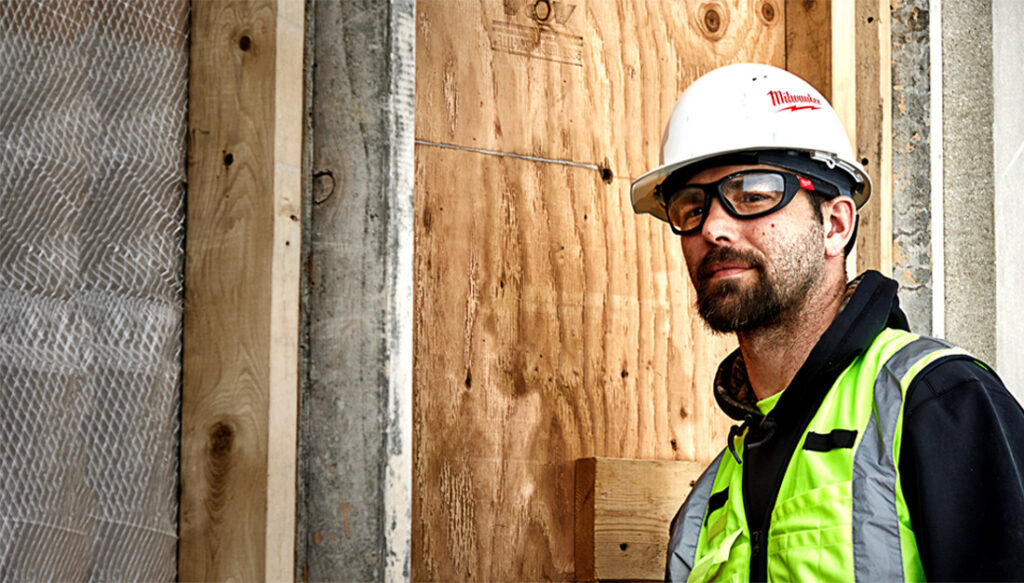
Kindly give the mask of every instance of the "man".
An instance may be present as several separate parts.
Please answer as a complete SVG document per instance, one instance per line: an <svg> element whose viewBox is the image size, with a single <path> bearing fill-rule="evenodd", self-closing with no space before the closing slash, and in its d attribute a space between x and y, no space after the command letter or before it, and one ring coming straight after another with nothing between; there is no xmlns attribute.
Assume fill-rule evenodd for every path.
<svg viewBox="0 0 1024 583"><path fill-rule="evenodd" d="M665 136L664 165L633 182L633 209L664 219L679 236L702 317L713 331L737 334L739 348L720 365L713 388L723 411L742 423L731 430L726 448L699 480L673 522L667 569L669 580L836 581L947 580L1024 580L1024 413L990 368L945 342L911 334L896 295L897 283L872 271L846 282L845 257L855 240L856 212L870 197L870 180L853 154L842 125L825 99L807 83L784 71L764 65L742 64L719 68L696 81L677 102Z"/></svg>

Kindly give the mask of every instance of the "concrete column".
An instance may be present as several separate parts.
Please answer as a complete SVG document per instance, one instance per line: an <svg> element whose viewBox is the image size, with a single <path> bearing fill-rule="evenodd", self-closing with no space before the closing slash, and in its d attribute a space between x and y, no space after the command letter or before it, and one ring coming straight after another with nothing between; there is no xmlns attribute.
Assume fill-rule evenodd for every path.
<svg viewBox="0 0 1024 583"><path fill-rule="evenodd" d="M914 332L932 335L933 274L931 217L932 213L932 151L934 142L930 120L931 114L932 78L930 13L928 0L909 0L892 4L892 41L893 161L893 276L900 284L900 301Z"/></svg>
<svg viewBox="0 0 1024 583"><path fill-rule="evenodd" d="M996 363L1000 376L1019 400L1024 401L1024 351L1020 326L1024 321L1024 198L1021 190L1024 183L1024 103L1020 96L1024 93L1024 33L1019 24L1024 20L1024 4L1018 0L992 0L993 78L994 109L993 124L995 199L994 210L996 289Z"/></svg>
<svg viewBox="0 0 1024 583"><path fill-rule="evenodd" d="M997 281L994 212L995 181L993 175L993 8L991 0L947 0L942 2L942 98L944 245L945 337L998 367L996 360L996 287Z"/></svg>
<svg viewBox="0 0 1024 583"><path fill-rule="evenodd" d="M304 312L304 375L300 407L299 482L296 579L303 581L395 581L409 578L411 495L413 143L415 0L309 0L307 31L307 168Z"/></svg>

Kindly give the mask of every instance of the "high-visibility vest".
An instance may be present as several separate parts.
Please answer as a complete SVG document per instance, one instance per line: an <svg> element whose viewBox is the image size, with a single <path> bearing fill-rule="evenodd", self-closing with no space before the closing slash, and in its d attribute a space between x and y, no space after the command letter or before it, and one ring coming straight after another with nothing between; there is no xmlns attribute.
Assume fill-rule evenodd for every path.
<svg viewBox="0 0 1024 583"><path fill-rule="evenodd" d="M767 577L769 581L919 581L925 579L898 473L904 402L908 386L925 367L939 359L966 353L942 341L886 328L866 351L840 374L801 437L790 459L772 510L767 535ZM673 580L706 581L747 581L750 577L752 544L743 501L742 465L724 450L698 481L678 515L669 548L668 577ZM736 451L742 452L746 431L736 440Z"/></svg>

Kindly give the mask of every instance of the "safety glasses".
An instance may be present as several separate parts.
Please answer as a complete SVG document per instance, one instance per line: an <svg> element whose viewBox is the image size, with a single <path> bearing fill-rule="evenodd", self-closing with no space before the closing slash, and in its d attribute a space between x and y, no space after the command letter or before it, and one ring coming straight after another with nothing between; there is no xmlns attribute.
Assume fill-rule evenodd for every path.
<svg viewBox="0 0 1024 583"><path fill-rule="evenodd" d="M717 198L728 214L738 219L752 219L775 212L786 206L800 189L818 193L828 198L836 196L839 191L830 184L783 171L773 170L746 170L729 175L713 183L703 184L680 184L674 188L670 177L661 187L662 197L669 223L674 233L681 235L688 235L696 232L702 228L713 200Z"/></svg>

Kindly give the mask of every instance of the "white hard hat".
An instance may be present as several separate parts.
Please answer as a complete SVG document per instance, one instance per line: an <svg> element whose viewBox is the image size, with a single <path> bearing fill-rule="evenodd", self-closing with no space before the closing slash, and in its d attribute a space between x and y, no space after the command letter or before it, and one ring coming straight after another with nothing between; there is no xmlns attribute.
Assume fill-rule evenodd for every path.
<svg viewBox="0 0 1024 583"><path fill-rule="evenodd" d="M834 183L827 175L840 179L838 186L841 193L851 195L858 209L869 199L871 188L870 179L854 155L847 134L837 115L825 98L807 82L789 72L768 65L745 63L725 66L714 70L697 79L681 96L675 106L665 133L661 166L641 176L632 183L631 198L635 212L651 214L666 221L665 209L658 195L658 187L668 176L679 171L695 173L708 166L739 163L726 157L742 154L764 154L749 161L780 166Z"/></svg>

